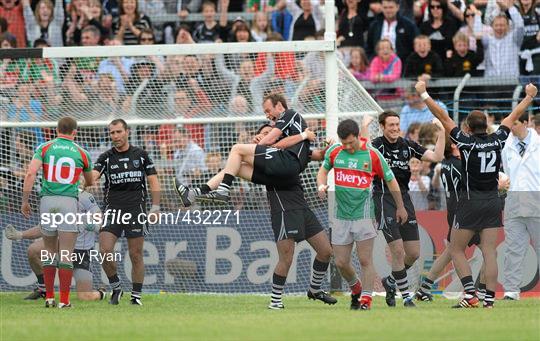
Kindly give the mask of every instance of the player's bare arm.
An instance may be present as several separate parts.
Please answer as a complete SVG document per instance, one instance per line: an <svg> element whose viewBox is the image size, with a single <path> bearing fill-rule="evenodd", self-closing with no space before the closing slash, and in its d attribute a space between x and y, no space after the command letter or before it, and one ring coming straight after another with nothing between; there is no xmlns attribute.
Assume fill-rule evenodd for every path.
<svg viewBox="0 0 540 341"><path fill-rule="evenodd" d="M273 128L258 144L263 145L271 145L275 144L282 135L282 131L281 130L277 128Z"/></svg>
<svg viewBox="0 0 540 341"><path fill-rule="evenodd" d="M360 136L364 138L369 139L370 137L369 130L369 126L372 122L373 121L373 117L371 115L367 114L365 114L362 119L361 129L360 132Z"/></svg>
<svg viewBox="0 0 540 341"><path fill-rule="evenodd" d="M438 105L429 95L426 90L426 83L423 81L418 81L415 86L415 88L418 93L431 112L440 122L446 131L446 132L450 133L451 130L456 127L455 123L445 110ZM444 146L444 140L443 142L443 148Z"/></svg>
<svg viewBox="0 0 540 341"><path fill-rule="evenodd" d="M435 163L441 162L444 158L445 138L445 130L439 119L435 118L433 122L438 128L437 138L435 147L434 151L427 150L422 157L422 161L429 161Z"/></svg>
<svg viewBox="0 0 540 341"><path fill-rule="evenodd" d="M396 220L401 224L407 222L408 215L406 210L404 204L399 186L397 181L395 178L386 182L386 183L395 202L397 207L396 214Z"/></svg>
<svg viewBox="0 0 540 341"><path fill-rule="evenodd" d="M150 192L152 201L152 207L150 210L149 214L159 212L160 208L160 204L161 186L157 175L149 175L147 178L148 183L150 188Z"/></svg>
<svg viewBox="0 0 540 341"><path fill-rule="evenodd" d="M272 145L272 147L274 147L280 149L285 149L302 142L303 141L307 139L308 140L312 142L316 140L316 134L308 128L306 128L302 134L289 136ZM274 128L271 132L265 136L267 136L272 133L273 130L278 128ZM262 144L260 141L258 144Z"/></svg>
<svg viewBox="0 0 540 341"><path fill-rule="evenodd" d="M510 129L515 121L521 116L533 101L536 96L538 91L537 87L531 83L526 86L525 91L526 95L521 101L513 110L510 115L502 120L501 125L503 125Z"/></svg>
<svg viewBox="0 0 540 341"><path fill-rule="evenodd" d="M25 176L23 187L23 192L21 210L22 214L27 218L30 218L31 208L29 202L29 196L32 190L38 172L42 165L42 161L37 159L33 159L30 163L27 172Z"/></svg>

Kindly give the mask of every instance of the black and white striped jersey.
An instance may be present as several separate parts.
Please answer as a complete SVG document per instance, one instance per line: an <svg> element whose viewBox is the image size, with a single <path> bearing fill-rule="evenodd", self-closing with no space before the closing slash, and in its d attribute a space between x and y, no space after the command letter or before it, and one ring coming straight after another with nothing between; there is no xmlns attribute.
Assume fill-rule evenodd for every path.
<svg viewBox="0 0 540 341"><path fill-rule="evenodd" d="M145 204L147 199L147 193L146 176L157 174L154 164L146 151L140 148L130 145L128 150L124 152L119 152L116 148L112 148L100 155L97 161L94 165L94 170L98 171L104 178L103 193L104 191L104 200L107 207L112 208L138 207Z"/></svg>
<svg viewBox="0 0 540 341"><path fill-rule="evenodd" d="M276 121L275 128L282 130L282 135L280 139L290 136L301 134L307 127L307 124L302 116L297 112L289 108L288 110L284 111ZM310 143L308 139L286 149L296 155L300 163L302 172L310 161Z"/></svg>
<svg viewBox="0 0 540 341"><path fill-rule="evenodd" d="M462 170L462 191L464 191L468 199L478 197L482 198L487 195L494 196L498 195L498 176L501 163L501 153L505 142L509 135L510 131L508 127L501 125L497 131L491 134L467 134L456 127L449 133L452 140L457 146L461 154Z"/></svg>
<svg viewBox="0 0 540 341"><path fill-rule="evenodd" d="M445 158L441 163L441 171L440 175L443 186L446 194L446 198L447 210L454 213L457 208L457 204L459 197L459 193L461 189L461 178L462 180L461 171L462 173L461 164L461 160L454 156L450 156L449 158Z"/></svg>

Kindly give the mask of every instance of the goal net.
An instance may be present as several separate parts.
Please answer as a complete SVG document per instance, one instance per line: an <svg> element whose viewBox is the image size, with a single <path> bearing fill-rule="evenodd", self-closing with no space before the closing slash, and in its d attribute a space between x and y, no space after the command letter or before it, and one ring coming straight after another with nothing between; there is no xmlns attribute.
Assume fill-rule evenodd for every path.
<svg viewBox="0 0 540 341"><path fill-rule="evenodd" d="M325 57L335 49L332 41L223 44L136 47L54 48L40 50L41 54L33 58L5 58L0 88L0 227L11 224L21 231L37 225L40 179L36 181L31 197L34 214L27 220L20 213L24 175L36 146L55 137L55 127L58 117L69 116L76 118L79 124L76 142L89 151L93 162L111 146L107 125L112 119L124 118L130 127L130 143L145 149L155 162L161 184L161 207L163 213L173 213L174 220L152 225L144 246L145 291L240 293L268 292L273 269L278 259L270 223L270 214L264 188L244 181L235 181L231 206L193 206L189 211L181 208L172 184L172 176L191 186L202 185L224 165L231 147L236 143L249 143L255 131L266 119L262 110L262 97L273 92L284 93L290 106L302 114L318 137L315 147L321 146L326 136L327 116L360 118L365 114L376 115L381 109L339 61L329 76L325 70ZM12 242L2 235L0 283L3 291L28 289L36 281L27 261L26 251L31 241ZM286 292L302 292L308 286L312 260L316 253L304 242L297 247L293 265L289 274ZM312 162L302 175L306 198L324 226L328 226L327 203L318 199L316 193L316 174L320 164ZM131 267L125 239L120 239L117 248L122 260L117 266L124 285L130 282ZM333 77L337 80L337 112L327 113L327 81ZM109 282L98 263L92 265L96 285ZM100 204L104 203L101 187L96 186L90 189ZM380 256L386 260L383 243Z"/></svg>

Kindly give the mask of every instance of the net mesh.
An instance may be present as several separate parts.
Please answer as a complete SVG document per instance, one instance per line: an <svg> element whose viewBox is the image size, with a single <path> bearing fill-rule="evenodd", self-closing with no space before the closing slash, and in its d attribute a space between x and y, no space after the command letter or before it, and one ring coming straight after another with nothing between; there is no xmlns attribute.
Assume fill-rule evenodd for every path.
<svg viewBox="0 0 540 341"><path fill-rule="evenodd" d="M162 211L174 213L176 222L152 225L150 235L145 241L145 290L234 293L251 292L267 292L277 255L270 226L270 216L264 188L244 181L236 181L230 207L194 206L189 211L179 210L180 204L172 184L172 176L191 186L202 185L223 166L231 147L236 143L249 143L256 129L265 119L262 109L262 97L273 92L284 93L290 106L304 115L310 128L318 134L316 146L321 146L325 138L325 91L324 52L303 53L285 51L272 54L258 53L211 55L180 55L137 57L22 59L9 61L9 77L2 80L0 110L2 121L14 124L1 127L0 163L1 167L0 226L13 225L20 231L39 223L37 213L28 221L19 213L24 175L36 146L55 137L54 127L56 119L68 115L76 118L80 127L75 141L89 152L93 161L111 146L106 123L115 118L131 120L130 143L145 149L153 159L158 171L161 188ZM12 242L2 237L2 290L18 290L31 286L35 280L27 261L26 250L31 241ZM375 114L380 108L340 63L338 77L338 116L360 119L366 113ZM286 291L298 292L307 289L314 252L304 241L297 248ZM302 175L306 199L324 226L328 226L326 203L318 199L316 193L316 174L320 164L312 162ZM130 264L126 241L122 238L116 247L122 258L118 268L124 284L130 279ZM92 265L95 285L109 282L100 267L96 262ZM38 210L39 179L31 196L32 208ZM101 187L95 186L90 189L99 203L103 202ZM222 209L232 209L232 214L225 220Z"/></svg>

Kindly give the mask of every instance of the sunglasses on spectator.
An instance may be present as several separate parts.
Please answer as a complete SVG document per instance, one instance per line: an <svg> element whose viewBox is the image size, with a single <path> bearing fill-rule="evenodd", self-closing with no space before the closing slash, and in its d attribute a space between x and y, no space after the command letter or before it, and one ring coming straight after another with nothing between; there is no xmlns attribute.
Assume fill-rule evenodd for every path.
<svg viewBox="0 0 540 341"><path fill-rule="evenodd" d="M430 8L433 9L440 9L443 7L440 5L431 5Z"/></svg>
<svg viewBox="0 0 540 341"><path fill-rule="evenodd" d="M151 37L143 37L139 39L142 41L151 41L155 40Z"/></svg>
<svg viewBox="0 0 540 341"><path fill-rule="evenodd" d="M471 13L467 14L465 14L465 17L474 17L475 15Z"/></svg>

